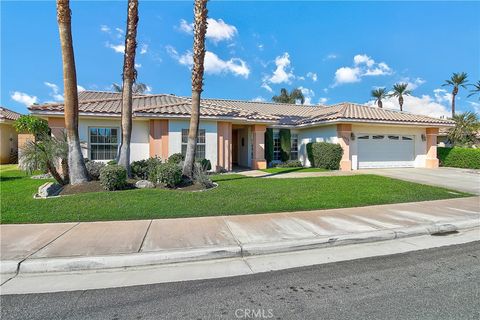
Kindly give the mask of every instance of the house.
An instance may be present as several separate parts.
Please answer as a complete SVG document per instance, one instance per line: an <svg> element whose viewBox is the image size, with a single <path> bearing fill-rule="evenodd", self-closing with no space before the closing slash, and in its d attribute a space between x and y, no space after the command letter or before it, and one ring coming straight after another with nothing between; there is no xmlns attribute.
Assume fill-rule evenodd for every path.
<svg viewBox="0 0 480 320"><path fill-rule="evenodd" d="M18 135L16 131L13 127L13 122L22 115L18 113L3 107L0 107L0 164L6 164L16 162L16 158L18 142Z"/></svg>
<svg viewBox="0 0 480 320"><path fill-rule="evenodd" d="M329 106L313 106L219 99L201 99L201 118L198 141L198 158L205 158L211 161L214 170L232 170L233 166L261 169L267 166L265 158L265 133L267 128L273 128L274 161L280 161L280 129L289 129L291 138L291 157L300 161L306 166L310 165L307 155L306 146L309 142L318 142L322 141L340 144L344 151L340 170L354 170L362 168L403 167L420 167L435 168L439 166L436 151L438 129L454 126L452 121L392 110L347 103L341 103ZM175 153L185 153L186 149L192 99L168 94L150 94L133 96L133 123L131 149L131 161L157 156L163 159ZM96 160L109 160L115 158L120 140L121 93L84 91L79 93L79 133L85 158ZM30 112L48 120L54 135L64 130L64 107L62 103L30 106Z"/></svg>

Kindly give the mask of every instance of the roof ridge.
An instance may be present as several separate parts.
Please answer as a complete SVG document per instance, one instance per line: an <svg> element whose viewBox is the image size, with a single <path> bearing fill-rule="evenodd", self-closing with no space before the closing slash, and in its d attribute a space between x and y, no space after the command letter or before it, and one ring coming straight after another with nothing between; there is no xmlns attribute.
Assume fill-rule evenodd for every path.
<svg viewBox="0 0 480 320"><path fill-rule="evenodd" d="M279 105L279 104L288 106L313 107L325 107L325 105L310 105L300 104L284 103L280 103L264 101L259 101L245 100L235 99L215 98L204 98L207 100L229 101L234 102L241 102L255 104L260 104L275 105Z"/></svg>

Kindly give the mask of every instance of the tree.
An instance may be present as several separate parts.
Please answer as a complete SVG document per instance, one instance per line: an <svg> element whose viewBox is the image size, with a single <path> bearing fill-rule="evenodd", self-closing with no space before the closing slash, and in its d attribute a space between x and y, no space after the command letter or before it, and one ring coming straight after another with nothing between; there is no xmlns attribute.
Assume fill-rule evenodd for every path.
<svg viewBox="0 0 480 320"><path fill-rule="evenodd" d="M408 85L407 83L398 83L393 85L393 92L389 95L398 98L398 100L400 108L400 111L403 111L404 96L411 95L412 91L407 89Z"/></svg>
<svg viewBox="0 0 480 320"><path fill-rule="evenodd" d="M203 89L204 61L205 53L205 37L207 29L207 17L208 13L207 6L207 0L195 0L194 5L194 32L193 55L192 80L192 109L189 129L188 140L183 170L183 175L191 179L193 178L193 172L195 160L198 132L200 113L200 109L201 93Z"/></svg>
<svg viewBox="0 0 480 320"><path fill-rule="evenodd" d="M463 72L459 73L453 73L453 74L450 79L445 80L445 83L441 86L450 86L453 88L452 91L452 100L451 105L452 115L452 119L455 115L455 98L459 91L459 87L467 88L468 77L467 73Z"/></svg>
<svg viewBox="0 0 480 320"><path fill-rule="evenodd" d="M37 138L50 132L50 129L46 120L36 117L32 115L21 115L13 124L13 126L18 133L31 134L35 135Z"/></svg>
<svg viewBox="0 0 480 320"><path fill-rule="evenodd" d="M374 99L375 97L375 102L376 102L379 108L383 108L383 105L382 100L386 99L388 96L387 92L385 88L378 88L371 91L371 95Z"/></svg>
<svg viewBox="0 0 480 320"><path fill-rule="evenodd" d="M132 88L136 78L135 61L136 46L137 46L136 40L138 20L138 0L128 0L127 19L127 28L125 40L125 47L123 73L122 102L122 111L121 118L122 138L117 161L119 165L125 168L129 177L131 175L130 164L130 150L132 126Z"/></svg>
<svg viewBox="0 0 480 320"><path fill-rule="evenodd" d="M143 83L140 83L134 82L132 86L132 94L139 95L139 94L143 94L149 90L147 89L149 89L147 85ZM123 85L120 85L116 83L114 83L113 82L112 87L115 92L119 92L119 93L123 91Z"/></svg>
<svg viewBox="0 0 480 320"><path fill-rule="evenodd" d="M297 88L294 89L289 93L287 89L283 88L280 91L280 95L276 95L272 97L272 101L279 103L283 103L296 104L298 100L302 104L304 104L305 100L305 98L301 90Z"/></svg>
<svg viewBox="0 0 480 320"><path fill-rule="evenodd" d="M480 129L480 123L477 114L472 112L466 112L464 113L456 115L451 119L455 121L455 127L449 131L447 136L451 143L455 145L466 145L471 146L477 142L477 133Z"/></svg>
<svg viewBox="0 0 480 320"><path fill-rule="evenodd" d="M71 184L78 184L88 181L89 179L85 164L81 150L78 132L78 98L76 72L71 29L71 11L69 5L69 0L57 0L57 17L62 55L64 86L64 109L66 130L68 146L68 163Z"/></svg>
<svg viewBox="0 0 480 320"><path fill-rule="evenodd" d="M480 96L480 81L476 81L478 82L476 84L472 84L472 87L473 85L474 89L470 90L470 94L466 97L470 97L474 95L479 94ZM480 101L480 97L479 95L479 99Z"/></svg>

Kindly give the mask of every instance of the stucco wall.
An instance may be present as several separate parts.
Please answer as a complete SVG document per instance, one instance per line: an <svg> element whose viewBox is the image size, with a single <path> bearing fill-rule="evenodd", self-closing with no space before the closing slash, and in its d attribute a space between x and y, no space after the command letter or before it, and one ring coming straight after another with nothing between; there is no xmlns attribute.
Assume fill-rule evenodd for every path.
<svg viewBox="0 0 480 320"><path fill-rule="evenodd" d="M213 168L217 165L217 123L214 121L201 121L199 128L201 129L205 129L206 141L205 155L206 159L210 160ZM189 120L169 120L169 155L176 153L181 153L181 133L182 129L189 129Z"/></svg>
<svg viewBox="0 0 480 320"><path fill-rule="evenodd" d="M331 125L327 126L317 127L312 128L300 129L292 131L298 133L299 145L298 156L303 165L309 167L310 163L307 156L306 145L311 142L322 142L337 143L337 132L336 125Z"/></svg>
<svg viewBox="0 0 480 320"><path fill-rule="evenodd" d="M134 120L132 128L131 155L131 161L135 161L149 158L149 122L142 120ZM79 120L79 136L82 143L82 150L84 157L88 157L89 127L114 127L120 129L121 125L120 120L100 119L86 119L84 118Z"/></svg>
<svg viewBox="0 0 480 320"><path fill-rule="evenodd" d="M10 162L10 157L11 149L16 150L18 143L18 137L17 133L10 123L0 123L0 164L6 164Z"/></svg>
<svg viewBox="0 0 480 320"><path fill-rule="evenodd" d="M417 127L388 126L373 125L352 125L352 132L357 136L363 134L387 134L410 135L414 135L414 157L415 155L414 166L417 167L424 167L426 158L426 141L422 141L421 135L425 133L425 128ZM356 139L353 141L351 141L350 148L350 159L352 160L352 167L355 168L356 166L353 161L358 154L358 142Z"/></svg>

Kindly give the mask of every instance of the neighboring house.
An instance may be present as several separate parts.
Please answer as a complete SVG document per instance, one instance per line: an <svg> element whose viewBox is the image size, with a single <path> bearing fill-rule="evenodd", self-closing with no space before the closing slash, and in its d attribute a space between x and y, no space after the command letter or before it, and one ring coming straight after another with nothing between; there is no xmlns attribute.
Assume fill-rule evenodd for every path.
<svg viewBox="0 0 480 320"><path fill-rule="evenodd" d="M437 138L437 143L439 147L451 147L453 146L451 142L448 138L448 135L450 128L440 128L439 131ZM476 133L476 143L472 147L476 148L480 142L480 131L479 129Z"/></svg>
<svg viewBox="0 0 480 320"><path fill-rule="evenodd" d="M15 161L16 157L18 142L18 135L16 131L13 127L13 122L21 116L21 114L0 106L0 164L7 164Z"/></svg>
<svg viewBox="0 0 480 320"><path fill-rule="evenodd" d="M198 158L205 158L211 161L214 170L231 170L235 165L257 169L266 167L265 154L265 132L267 127L274 129L274 157L277 162L280 158L278 129L283 128L291 129L292 157L301 161L305 166L309 166L306 149L307 143L323 141L340 144L344 151L340 170L355 170L361 168L400 167L425 167L434 168L438 166L436 155L437 135L440 128L454 126L453 121L439 119L391 110L348 103L341 103L330 106L312 106L218 99L201 99L201 118L197 151ZM187 142L191 104L190 98L166 94L133 96L133 124L131 150L131 161L157 156L163 159L175 153L185 153ZM120 125L121 93L84 91L79 93L79 133L85 157L94 160L109 160L115 158L121 136ZM64 107L62 103L55 104L33 105L29 109L32 113L48 120L54 134L64 129Z"/></svg>

